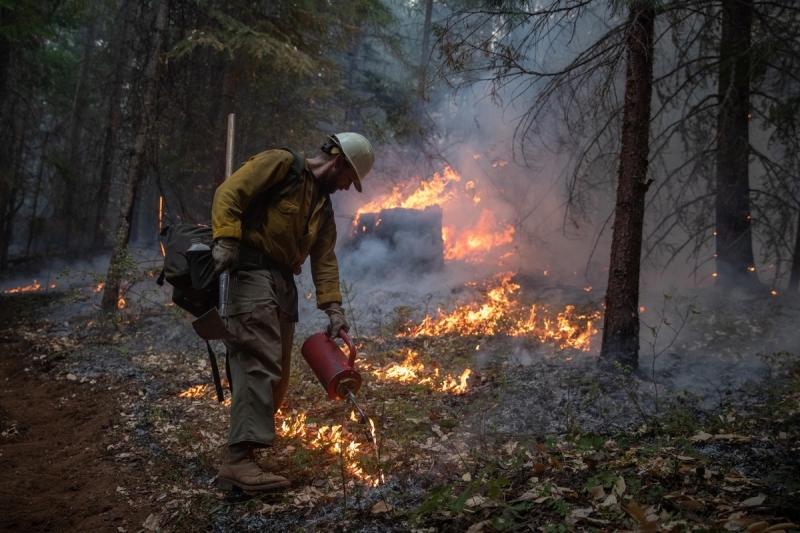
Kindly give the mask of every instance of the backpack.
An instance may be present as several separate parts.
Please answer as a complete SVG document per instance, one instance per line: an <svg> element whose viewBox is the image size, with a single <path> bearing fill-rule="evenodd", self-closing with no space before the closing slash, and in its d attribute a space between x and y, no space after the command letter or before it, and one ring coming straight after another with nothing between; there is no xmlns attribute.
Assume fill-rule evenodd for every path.
<svg viewBox="0 0 800 533"><path fill-rule="evenodd" d="M170 226L165 226L160 233L164 252L164 266L156 282L159 286L163 286L165 281L173 287L172 301L177 306L188 311L194 316L199 317L209 310L218 305L218 285L211 250L213 243L213 232L210 224L199 224L181 223ZM242 217L242 226L248 228L254 227L262 221L267 208L294 193L302 184L301 174L305 166L305 158L287 148L282 148L293 155L293 162L283 179L254 199ZM194 243L200 244L197 251L189 251Z"/></svg>
<svg viewBox="0 0 800 533"><path fill-rule="evenodd" d="M218 277L216 273L211 248L213 244L213 232L210 224L199 224L181 223L170 226L165 226L160 233L164 255L164 265L156 283L162 287L165 281L173 287L172 302L178 306L198 318L219 304ZM282 200L296 191L302 184L302 172L305 166L305 158L287 148L282 148L293 155L292 165L282 180L262 193L252 201L246 212L242 214L242 227L253 228L262 221L268 207ZM224 398L215 355L208 341L206 341L215 386L219 403L223 402ZM226 371L232 391L231 374L226 357Z"/></svg>

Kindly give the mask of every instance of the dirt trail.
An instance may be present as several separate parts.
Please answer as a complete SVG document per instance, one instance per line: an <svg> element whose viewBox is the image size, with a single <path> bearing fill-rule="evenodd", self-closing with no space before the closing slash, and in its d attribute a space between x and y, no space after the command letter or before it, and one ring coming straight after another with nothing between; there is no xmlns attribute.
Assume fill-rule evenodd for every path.
<svg viewBox="0 0 800 533"><path fill-rule="evenodd" d="M31 342L10 337L7 332L0 340L0 431L0 531L112 531L140 531L150 512L142 503L142 499L125 487L139 486L144 473L133 467L126 472L115 465L113 452L108 450L117 414L116 393L109 390L110 383L80 383L48 374L46 365L34 359ZM7 313L1 313L4 323L9 324Z"/></svg>

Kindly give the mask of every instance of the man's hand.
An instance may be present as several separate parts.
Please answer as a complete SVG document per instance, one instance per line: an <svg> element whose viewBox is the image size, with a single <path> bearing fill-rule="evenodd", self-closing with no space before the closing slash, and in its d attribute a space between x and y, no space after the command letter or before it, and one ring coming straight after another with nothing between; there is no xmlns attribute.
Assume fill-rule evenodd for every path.
<svg viewBox="0 0 800 533"><path fill-rule="evenodd" d="M327 328L327 334L332 339L339 336L339 331L343 328L345 332L349 332L350 327L345 317L344 311L342 310L340 306L336 305L337 306L332 306L325 310L325 311L331 321Z"/></svg>
<svg viewBox="0 0 800 533"><path fill-rule="evenodd" d="M239 241L232 238L222 238L215 241L212 251L215 267L215 272L218 274L224 271L230 271L236 263L238 256L238 251Z"/></svg>

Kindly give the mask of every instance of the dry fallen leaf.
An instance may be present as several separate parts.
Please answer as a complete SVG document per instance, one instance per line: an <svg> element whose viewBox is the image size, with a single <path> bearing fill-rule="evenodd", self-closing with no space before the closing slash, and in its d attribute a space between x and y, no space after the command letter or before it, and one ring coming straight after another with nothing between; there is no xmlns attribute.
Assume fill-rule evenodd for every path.
<svg viewBox="0 0 800 533"><path fill-rule="evenodd" d="M479 533L485 531L491 527L491 521L485 520L474 524L467 529L465 533Z"/></svg>
<svg viewBox="0 0 800 533"><path fill-rule="evenodd" d="M763 494L759 494L758 496L752 497L747 499L742 502L742 505L750 507L753 506L758 506L762 504L765 500L766 496Z"/></svg>
<svg viewBox="0 0 800 533"><path fill-rule="evenodd" d="M618 501L616 495L612 494L611 494L599 505L602 507L608 507L614 505L616 505Z"/></svg>
<svg viewBox="0 0 800 533"><path fill-rule="evenodd" d="M386 502L382 500L372 506L370 510L372 514L379 514L389 512L395 508L391 505L386 503Z"/></svg>
<svg viewBox="0 0 800 533"><path fill-rule="evenodd" d="M605 498L605 492L602 485L596 485L590 489L590 493L593 500L599 500Z"/></svg>
<svg viewBox="0 0 800 533"><path fill-rule="evenodd" d="M159 516L154 514L150 514L143 524L143 528L149 531L158 531L159 528L160 518Z"/></svg>
<svg viewBox="0 0 800 533"><path fill-rule="evenodd" d="M487 499L483 497L478 495L470 498L466 500L465 505L469 507L476 507L482 505L483 505L486 500Z"/></svg>
<svg viewBox="0 0 800 533"><path fill-rule="evenodd" d="M703 431L699 431L697 434L689 438L690 441L704 441L712 438L714 436L710 434Z"/></svg>
<svg viewBox="0 0 800 533"><path fill-rule="evenodd" d="M594 510L591 508L579 508L581 509L576 509L572 510L571 516L573 517L580 518L585 518L589 516Z"/></svg>
<svg viewBox="0 0 800 533"><path fill-rule="evenodd" d="M680 497L675 500L679 505L681 507L688 510L695 511L704 509L704 505L701 503L688 497Z"/></svg>
<svg viewBox="0 0 800 533"><path fill-rule="evenodd" d="M627 487L624 478L620 476L617 480L615 484L613 489L613 493L618 496L622 496L625 492Z"/></svg>
<svg viewBox="0 0 800 533"><path fill-rule="evenodd" d="M641 524L646 523L646 517L643 511L639 505L635 501L631 500L631 501L626 508L626 511L636 520Z"/></svg>
<svg viewBox="0 0 800 533"><path fill-rule="evenodd" d="M526 491L521 495L510 502L511 503L516 503L526 501L532 501L539 497L539 493L536 491Z"/></svg>
<svg viewBox="0 0 800 533"><path fill-rule="evenodd" d="M760 532L761 533L777 532L778 531L797 529L800 527L796 524L792 523L780 523L769 527Z"/></svg>

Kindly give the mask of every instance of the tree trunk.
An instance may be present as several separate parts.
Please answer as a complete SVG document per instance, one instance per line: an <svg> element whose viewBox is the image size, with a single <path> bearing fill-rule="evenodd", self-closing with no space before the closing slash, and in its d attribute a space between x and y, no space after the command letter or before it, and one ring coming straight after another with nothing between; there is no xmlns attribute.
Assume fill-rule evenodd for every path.
<svg viewBox="0 0 800 533"><path fill-rule="evenodd" d="M50 136L50 132L46 130L42 143L39 165L37 173L36 182L33 192L33 201L31 209L31 213L28 226L28 235L25 253L26 258L30 257L32 247L35 240L38 239L40 228L39 219L37 215L40 197L41 195L44 170L47 153L48 141Z"/></svg>
<svg viewBox="0 0 800 533"><path fill-rule="evenodd" d="M422 36L423 37L420 61L418 69L418 82L419 84L417 97L413 105L413 112L415 117L421 120L424 114L424 107L425 93L427 82L427 70L430 54L430 39L432 16L433 0L427 0Z"/></svg>
<svg viewBox="0 0 800 533"><path fill-rule="evenodd" d="M364 31L360 28L354 38L353 44L350 50L350 58L348 72L348 97L347 108L345 114L345 123L348 129L354 131L360 131L362 127L359 113L355 95L356 91L356 84L360 61L360 54L364 38Z"/></svg>
<svg viewBox="0 0 800 533"><path fill-rule="evenodd" d="M120 206L120 211L114 245L107 274L102 301L102 311L111 312L116 311L124 267L122 263L125 256L130 235L130 223L136 191L141 173L147 135L154 111L156 96L156 85L160 52L162 45L167 22L168 0L160 0L157 6L150 53L144 72L144 95L141 114L141 122L134 142L127 179L123 189Z"/></svg>
<svg viewBox="0 0 800 533"><path fill-rule="evenodd" d="M427 0L423 32L423 38L420 62L420 99L424 98L424 94L426 82L426 74L430 53L430 38L432 18L432 14L433 0Z"/></svg>
<svg viewBox="0 0 800 533"><path fill-rule="evenodd" d="M82 135L87 99L87 85L95 43L95 31L96 19L92 18L86 29L83 46L83 55L78 71L70 116L70 136L68 140L70 147L69 159L70 163L70 173L75 179L74 183L68 184L61 199L63 203L63 221L66 231L65 244L67 248L72 250L84 247L88 239L84 235L86 229L86 206L78 206L75 200L77 191L88 184L80 178L86 175L83 158L83 153L87 144Z"/></svg>
<svg viewBox="0 0 800 533"><path fill-rule="evenodd" d="M607 368L615 362L634 368L638 367L639 325L638 313L640 265L644 217L645 197L649 184L647 180L651 99L652 94L653 44L655 11L647 1L631 4L628 21L626 82L620 157L608 284L605 300L605 311L600 363Z"/></svg>
<svg viewBox="0 0 800 533"><path fill-rule="evenodd" d="M120 41L116 51L116 61L112 91L110 98L102 156L92 244L95 249L102 249L106 243L108 206L110 195L117 136L122 108L122 88L127 70L128 54L128 37L130 25L130 15L131 9L128 1L121 6L121 14L123 21Z"/></svg>
<svg viewBox="0 0 800 533"><path fill-rule="evenodd" d="M798 219L795 238L795 244L793 254L793 259L791 272L787 290L791 293L796 293L800 284L800 215L798 215Z"/></svg>
<svg viewBox="0 0 800 533"><path fill-rule="evenodd" d="M722 0L722 31L720 43L720 61L718 87L719 108L717 138L716 177L716 244L717 286L726 289L740 287L752 289L758 286L751 235L748 166L749 159L750 61L749 54L753 4L751 0Z"/></svg>
<svg viewBox="0 0 800 533"><path fill-rule="evenodd" d="M11 191L10 176L13 170L11 147L11 133L10 114L6 112L6 104L9 91L8 85L12 64L12 57L14 53L13 44L4 32L0 32L0 121L0 172L0 270L4 270L7 266L8 254L10 242L6 237L6 226L11 223L7 218L7 211L12 204L10 199ZM15 11L6 7L0 7L0 22L7 26L11 27L15 20Z"/></svg>

